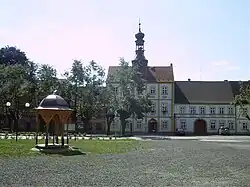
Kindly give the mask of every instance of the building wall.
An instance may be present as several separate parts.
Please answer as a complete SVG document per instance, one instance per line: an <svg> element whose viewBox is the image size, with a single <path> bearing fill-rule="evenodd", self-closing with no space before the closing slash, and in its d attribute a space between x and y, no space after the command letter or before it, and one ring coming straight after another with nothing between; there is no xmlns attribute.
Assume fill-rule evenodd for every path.
<svg viewBox="0 0 250 187"><path fill-rule="evenodd" d="M185 105L181 104L175 104L175 122L176 128L180 128L183 127L184 122L186 131L192 133L194 132L195 122L198 119L202 119L206 122L207 126L207 133L210 134L215 134L218 132L218 128L222 125L224 124L225 127L229 127L232 134L244 134L248 132L249 126L249 122L246 118L241 115L240 116L240 112L239 105L236 109L236 114L235 111L235 106L228 104L189 104ZM215 113L211 113L211 108L215 109ZM195 108L195 113L193 112L191 108ZM204 108L204 113L200 110L203 110L200 108ZM223 108L223 113L221 112L221 108Z"/></svg>
<svg viewBox="0 0 250 187"><path fill-rule="evenodd" d="M143 119L139 120L133 119L131 118L127 119L129 122L126 128L126 132L131 132L130 124L132 123L132 132L139 133L147 133L148 131L148 121L154 118L157 122L157 131L160 132L172 132L173 128L173 111L174 113L173 104L174 99L173 96L173 90L174 86L173 82L165 82L163 83L148 83L146 86L146 93L148 93L149 97L152 102L154 107L152 107L152 112L148 113ZM111 131L116 132L120 132L121 130L119 119L117 118L111 126ZM114 87L117 87L117 95L122 96L120 89L118 88L119 84L113 84ZM163 110L166 109L165 113Z"/></svg>
<svg viewBox="0 0 250 187"><path fill-rule="evenodd" d="M247 118L243 116L243 113L241 111L240 106L237 106L236 109L237 113L236 111L236 121L237 125L236 132L238 134L244 134L249 133L250 126L250 122ZM249 116L250 114L250 106L246 106L246 109Z"/></svg>

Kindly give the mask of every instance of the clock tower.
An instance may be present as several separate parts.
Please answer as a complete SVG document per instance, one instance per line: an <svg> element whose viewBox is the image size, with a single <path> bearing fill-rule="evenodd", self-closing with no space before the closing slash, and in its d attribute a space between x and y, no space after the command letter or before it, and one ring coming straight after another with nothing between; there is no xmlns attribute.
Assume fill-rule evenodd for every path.
<svg viewBox="0 0 250 187"><path fill-rule="evenodd" d="M141 73L144 78L148 77L147 76L147 70L148 60L145 58L144 53L144 36L145 36L144 33L141 32L141 24L139 21L139 31L136 35L135 33L136 42L135 40L136 46L136 56L134 60L132 62L132 66L138 69L136 70Z"/></svg>

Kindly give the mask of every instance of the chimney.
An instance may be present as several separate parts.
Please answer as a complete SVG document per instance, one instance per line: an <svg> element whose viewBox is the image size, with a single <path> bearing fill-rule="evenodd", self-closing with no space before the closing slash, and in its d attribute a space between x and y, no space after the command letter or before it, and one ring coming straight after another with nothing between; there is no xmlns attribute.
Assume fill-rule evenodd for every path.
<svg viewBox="0 0 250 187"><path fill-rule="evenodd" d="M224 80L224 82L228 82L228 80Z"/></svg>
<svg viewBox="0 0 250 187"><path fill-rule="evenodd" d="M191 81L190 77L189 79L188 77L188 81Z"/></svg>
<svg viewBox="0 0 250 187"><path fill-rule="evenodd" d="M173 65L171 62L170 64L171 68Z"/></svg>

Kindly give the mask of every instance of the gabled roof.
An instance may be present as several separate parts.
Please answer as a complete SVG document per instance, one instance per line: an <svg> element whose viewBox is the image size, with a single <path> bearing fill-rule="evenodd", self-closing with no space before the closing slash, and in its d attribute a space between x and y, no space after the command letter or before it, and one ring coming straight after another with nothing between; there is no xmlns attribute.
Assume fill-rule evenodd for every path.
<svg viewBox="0 0 250 187"><path fill-rule="evenodd" d="M149 82L161 82L174 81L174 77L173 68L172 66L151 66L147 67L147 75L146 80ZM112 76L113 75L119 70L119 66L110 66L108 70L108 76Z"/></svg>
<svg viewBox="0 0 250 187"><path fill-rule="evenodd" d="M234 94L232 87L231 83L228 81L176 81L175 84L175 103L178 104L203 104L207 103L220 104L230 104L233 100ZM236 89L235 92L238 88L234 88ZM235 83L235 87L237 87L236 85Z"/></svg>

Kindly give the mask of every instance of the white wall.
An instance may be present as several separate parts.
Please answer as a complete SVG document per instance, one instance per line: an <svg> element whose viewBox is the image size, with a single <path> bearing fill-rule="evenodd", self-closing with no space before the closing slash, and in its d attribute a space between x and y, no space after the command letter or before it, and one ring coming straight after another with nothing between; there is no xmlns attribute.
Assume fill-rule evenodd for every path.
<svg viewBox="0 0 250 187"><path fill-rule="evenodd" d="M217 133L219 126L220 128L220 123L223 122L226 127L229 126L229 122L233 122L234 128L230 130L233 134L236 130L234 109L234 105L225 105L197 104L183 105L181 104L175 104L176 124L176 128L180 128L181 124L181 121L186 121L186 130L191 133L194 132L194 125L196 120L198 119L202 119L206 122L207 126L207 132L210 133ZM190 109L190 107L195 107L196 111L196 113L195 114L191 114ZM211 107L215 107L215 114L210 114L210 109ZM200 106L205 108L205 114L201 114L200 110ZM215 121L215 127L213 130L211 127L211 121ZM219 110L220 108L224 108L224 114L219 114ZM184 113L181 113L181 107L185 107L185 109ZM233 113L229 114L229 108L232 108Z"/></svg>
<svg viewBox="0 0 250 187"><path fill-rule="evenodd" d="M172 104L171 106L172 98L172 83L155 83L157 84L148 83L146 86L146 91L149 95L152 87L156 88L155 89L155 95L150 95L150 97L149 97L155 105L155 114L148 113L142 120L142 123L141 128L137 128L137 123L135 119L127 119L132 122L133 126L133 132L143 132L147 133L148 131L148 121L153 118L157 121L157 124L158 132L170 132L171 130L171 118ZM121 128L119 118L116 118L114 123L111 127L111 131L121 131ZM161 108L162 104L166 104L167 108L167 113L165 113L165 115L161 112ZM162 92L163 87L166 87L168 92L167 95L163 95ZM162 123L163 121L167 121L168 125L167 124L167 128L162 128ZM130 128L128 125L125 131L130 132ZM119 86L119 84L113 84L114 88ZM119 88L118 88L119 92L118 94L121 95L120 90Z"/></svg>

